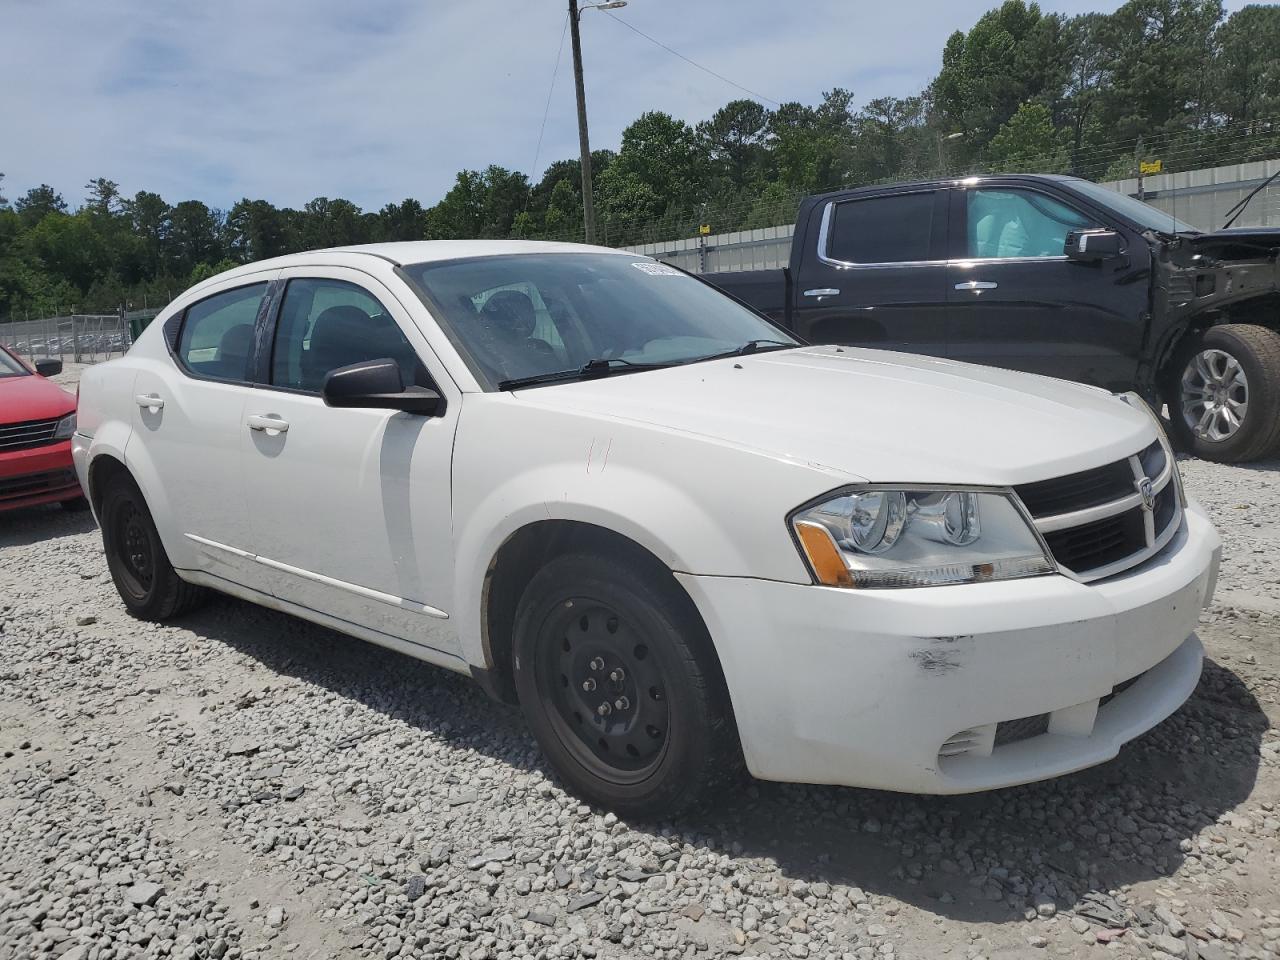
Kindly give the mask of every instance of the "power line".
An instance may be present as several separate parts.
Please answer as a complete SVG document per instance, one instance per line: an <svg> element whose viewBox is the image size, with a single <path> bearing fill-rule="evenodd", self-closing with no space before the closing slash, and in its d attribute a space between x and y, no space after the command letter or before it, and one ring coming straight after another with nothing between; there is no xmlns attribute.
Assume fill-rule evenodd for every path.
<svg viewBox="0 0 1280 960"><path fill-rule="evenodd" d="M633 32L694 67L751 96L756 99L765 101L776 106L781 106L778 101L755 92L706 67L687 57L658 40L640 30L628 22L601 8L596 7L603 13Z"/></svg>
<svg viewBox="0 0 1280 960"><path fill-rule="evenodd" d="M537 176L539 159L548 117L562 56L564 43L569 24L567 13L564 18L564 24L558 47L550 86L546 100L535 152L534 160L530 174L530 178Z"/></svg>

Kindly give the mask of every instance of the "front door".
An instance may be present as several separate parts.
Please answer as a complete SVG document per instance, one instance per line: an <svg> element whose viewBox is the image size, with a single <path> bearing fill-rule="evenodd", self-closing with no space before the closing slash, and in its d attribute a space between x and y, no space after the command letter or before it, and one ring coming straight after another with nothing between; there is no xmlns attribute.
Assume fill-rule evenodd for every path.
<svg viewBox="0 0 1280 960"><path fill-rule="evenodd" d="M243 408L247 397L255 392L248 383L255 324L265 319L269 281L250 282L240 278L187 307L179 319L171 357L147 363L138 370L133 386L134 428L125 456L135 477L163 477L164 483L147 491L154 511L170 517L170 523L160 523L160 530L175 530L183 542L165 544L175 564L249 586L260 586L260 571L247 553L249 518L241 472Z"/></svg>
<svg viewBox="0 0 1280 960"><path fill-rule="evenodd" d="M284 600L439 651L456 653L459 642L448 618L453 580L450 477L451 455L460 397L396 296L369 276L348 268L296 268L283 272L284 289L271 354L260 366L259 387L244 407L241 432L252 522L252 551L269 574L274 592ZM425 417L387 410L329 408L319 394L327 372L352 363L389 357L399 362L405 382L437 388L447 400L441 416Z"/></svg>
<svg viewBox="0 0 1280 960"><path fill-rule="evenodd" d="M946 352L946 253L947 189L925 189L831 202L823 210L817 245L801 253L794 327L799 336L816 343L838 343L941 356Z"/></svg>
<svg viewBox="0 0 1280 960"><path fill-rule="evenodd" d="M1062 252L1069 231L1102 226L1095 217L1046 192L1023 186L977 186L955 191L951 222L955 259L948 268L947 286L950 299L948 322L949 356L955 359L1075 380L1112 389L1131 389L1141 351L1148 292L1145 262L1136 264L1126 257L1100 263L1070 261ZM1145 244L1132 244L1131 257L1147 257Z"/></svg>

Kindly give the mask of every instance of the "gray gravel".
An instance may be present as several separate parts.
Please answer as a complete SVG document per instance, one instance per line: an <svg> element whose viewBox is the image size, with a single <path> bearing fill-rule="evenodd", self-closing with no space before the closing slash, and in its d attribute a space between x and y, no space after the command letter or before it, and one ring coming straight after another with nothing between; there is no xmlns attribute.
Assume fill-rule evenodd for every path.
<svg viewBox="0 0 1280 960"><path fill-rule="evenodd" d="M1079 955L1155 958L1280 958L1280 740L1273 726L1280 710L1280 463L1234 468L1186 461L1187 486L1210 507L1226 541L1219 598L1200 630L1212 658L1189 705L1107 765L1053 782L968 798L923 798L827 787L749 784L710 813L672 823L630 823L583 805L556 784L516 711L493 705L464 679L275 613L224 598L168 628L139 623L125 615L114 594L91 519L50 508L0 517L0 958L445 956L450 958L743 956L893 958Z"/></svg>

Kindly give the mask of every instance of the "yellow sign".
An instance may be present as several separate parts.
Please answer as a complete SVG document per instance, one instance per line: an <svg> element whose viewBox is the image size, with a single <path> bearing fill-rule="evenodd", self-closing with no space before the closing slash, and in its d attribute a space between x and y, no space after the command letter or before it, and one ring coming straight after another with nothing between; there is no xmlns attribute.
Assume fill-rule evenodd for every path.
<svg viewBox="0 0 1280 960"><path fill-rule="evenodd" d="M699 235L706 236L711 234L711 226L707 224L703 224L699 226Z"/></svg>
<svg viewBox="0 0 1280 960"><path fill-rule="evenodd" d="M1158 159L1151 161L1141 161L1139 165L1139 171L1141 175L1147 175L1158 174L1162 172L1162 161Z"/></svg>

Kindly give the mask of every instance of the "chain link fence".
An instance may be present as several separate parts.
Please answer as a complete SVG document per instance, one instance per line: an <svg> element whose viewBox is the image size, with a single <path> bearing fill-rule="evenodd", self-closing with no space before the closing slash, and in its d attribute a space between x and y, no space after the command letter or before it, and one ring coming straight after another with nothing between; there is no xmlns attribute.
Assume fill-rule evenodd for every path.
<svg viewBox="0 0 1280 960"><path fill-rule="evenodd" d="M0 343L29 360L61 359L65 362L94 363L122 355L133 344L128 318L119 314L103 315L74 315L0 324Z"/></svg>

